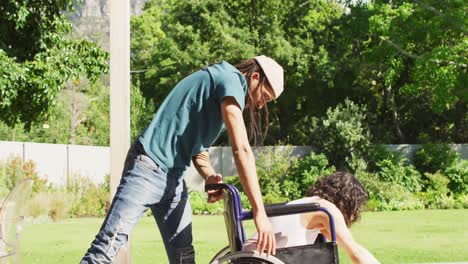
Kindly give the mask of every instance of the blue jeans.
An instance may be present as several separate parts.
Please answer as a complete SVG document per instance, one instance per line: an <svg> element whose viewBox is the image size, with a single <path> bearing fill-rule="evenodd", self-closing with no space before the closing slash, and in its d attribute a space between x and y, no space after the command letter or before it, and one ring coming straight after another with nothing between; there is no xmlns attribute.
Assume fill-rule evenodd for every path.
<svg viewBox="0 0 468 264"><path fill-rule="evenodd" d="M149 157L145 153L138 139L132 146L128 152L120 184L112 202L110 209L98 234L83 258L80 264L95 263L112 263L119 250L128 240L130 234L140 218L147 209L151 209L160 231L170 263L195 263L194 257L195 253L192 244L192 210L188 198L187 188L183 179L184 170L173 169L166 173ZM151 263L158 263L158 260L152 260Z"/></svg>

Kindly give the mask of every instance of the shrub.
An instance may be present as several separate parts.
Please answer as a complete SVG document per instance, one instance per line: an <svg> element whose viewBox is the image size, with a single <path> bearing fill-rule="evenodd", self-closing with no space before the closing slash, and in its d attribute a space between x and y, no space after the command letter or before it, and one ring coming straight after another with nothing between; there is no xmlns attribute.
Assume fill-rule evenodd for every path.
<svg viewBox="0 0 468 264"><path fill-rule="evenodd" d="M397 183L405 188L409 191L413 192L417 192L421 190L421 176L419 172L411 165L405 165L406 159L402 158L396 163L394 163L394 160L386 159L377 162L376 166L377 170L376 174L381 181Z"/></svg>
<svg viewBox="0 0 468 264"><path fill-rule="evenodd" d="M195 191L190 193L190 201L192 209L194 214L215 214L222 213L224 209L223 202L222 200L218 201L214 203L208 203L207 200L208 195L204 192L195 192Z"/></svg>
<svg viewBox="0 0 468 264"><path fill-rule="evenodd" d="M326 116L321 118L320 120L314 119L312 126L313 141L322 152L325 153L331 163L341 169L346 168L354 170L351 165L353 159L364 159L367 155L370 144L370 133L366 121L366 107L358 105L347 99L344 104L340 104L333 109L329 108L326 113Z"/></svg>
<svg viewBox="0 0 468 264"><path fill-rule="evenodd" d="M256 163L257 167L257 173L259 180L260 188L263 195L275 193L276 194L280 194L282 188L281 183L286 176L291 166L291 159L292 147L288 147L282 148L274 148L268 147L264 148L261 152L257 153Z"/></svg>
<svg viewBox="0 0 468 264"><path fill-rule="evenodd" d="M105 216L110 204L109 181L109 177L106 177L103 183L96 185L90 178L78 175L73 175L67 179L67 185L66 189L68 194L71 195L72 199L70 211L70 215L75 217L82 216Z"/></svg>
<svg viewBox="0 0 468 264"><path fill-rule="evenodd" d="M383 145L372 145L370 149L370 154L368 158L368 167L369 171L375 172L379 170L378 166L377 168L377 163L383 160L388 160L392 162L390 163L397 164L403 159L401 158L403 158L399 152L395 151L394 151Z"/></svg>
<svg viewBox="0 0 468 264"><path fill-rule="evenodd" d="M373 198L374 199L369 199L366 205L365 206L365 211L379 211L381 206L381 201L377 199Z"/></svg>
<svg viewBox="0 0 468 264"><path fill-rule="evenodd" d="M278 193L270 192L263 196L264 204L270 204L286 202L288 201L288 198L283 195L282 193Z"/></svg>
<svg viewBox="0 0 468 264"><path fill-rule="evenodd" d="M247 196L245 193L242 192L240 193L242 206L245 210L251 210L252 208Z"/></svg>
<svg viewBox="0 0 468 264"><path fill-rule="evenodd" d="M31 216L35 218L45 215L47 216L49 211L49 194L45 192L41 192L32 196L28 202L26 215Z"/></svg>
<svg viewBox="0 0 468 264"><path fill-rule="evenodd" d="M48 197L49 201L49 207L48 214L52 219L55 223L65 218L68 214L70 207L71 198L65 192L61 191L50 192Z"/></svg>
<svg viewBox="0 0 468 264"><path fill-rule="evenodd" d="M425 173L424 175L428 180L427 186L427 190L428 192L432 192L443 195L447 195L449 191L448 187L447 187L450 181L448 178L441 173L437 172L433 174L429 173Z"/></svg>
<svg viewBox="0 0 468 264"><path fill-rule="evenodd" d="M415 152L414 157L413 163L416 168L422 173L428 172L429 173L434 173L438 171L444 171L448 167L459 157L458 153L446 144L427 143L422 145L420 149Z"/></svg>
<svg viewBox="0 0 468 264"><path fill-rule="evenodd" d="M435 209L449 209L457 207L457 202L453 196L449 196L450 191L448 187L450 180L444 175L440 171L433 174L429 173L425 173L425 177L428 179L427 188L426 192L420 193L419 196L424 202L426 208Z"/></svg>
<svg viewBox="0 0 468 264"><path fill-rule="evenodd" d="M282 186L282 192L284 195L284 197L290 200L293 200L303 196L303 193L306 192L302 190L300 182L288 179L285 179L282 183L281 188Z"/></svg>
<svg viewBox="0 0 468 264"><path fill-rule="evenodd" d="M72 198L65 192L58 190L50 191L37 193L32 195L31 199L28 200L27 203L25 215L34 217L35 218L42 216L48 216L55 222L59 221L63 219L68 216L69 211Z"/></svg>
<svg viewBox="0 0 468 264"><path fill-rule="evenodd" d="M230 176L224 178L224 182L227 184L233 185L239 190L241 199L242 207L247 210L251 210L251 206L247 196L243 191L240 181L240 178L237 176ZM265 202L265 198L268 194L268 191L266 191L266 195L264 195L264 203L266 203L268 202ZM270 198L271 197L267 198L270 199Z"/></svg>
<svg viewBox="0 0 468 264"><path fill-rule="evenodd" d="M466 193L464 194L462 194L458 196L456 200L459 205L462 207L460 208L468 209L468 194Z"/></svg>
<svg viewBox="0 0 468 264"><path fill-rule="evenodd" d="M265 204L282 202L299 198L304 196L306 192L315 182L319 177L333 173L335 170L334 166L329 165L327 157L323 154L317 154L313 152L301 158L290 158L291 148L275 151L270 148L262 152L257 160L259 182ZM233 185L242 191L242 188L239 177L224 177L225 183Z"/></svg>
<svg viewBox="0 0 468 264"><path fill-rule="evenodd" d="M449 196L445 194L439 193L436 191L432 190L428 190L428 191L421 193L417 194L424 203L425 207L425 208L432 209L450 209L455 207L456 203L456 202L453 196Z"/></svg>
<svg viewBox="0 0 468 264"><path fill-rule="evenodd" d="M369 173L362 173L362 172L356 175L359 180L369 194L369 201L366 207L367 210L372 211L401 210L411 210L424 208L423 202L411 192L407 190L401 185L391 182L386 182L379 180L375 174Z"/></svg>
<svg viewBox="0 0 468 264"><path fill-rule="evenodd" d="M281 185L282 189L282 193L286 196L291 200L299 198L304 196L309 188L316 182L319 177L333 173L335 171L335 167L330 165L327 158L324 154L317 154L311 151L311 153L301 158L293 160L291 167L287 175L283 181Z"/></svg>
<svg viewBox="0 0 468 264"><path fill-rule="evenodd" d="M468 161L461 158L456 158L444 171L444 175L451 181L448 183L448 187L452 192L461 194L468 193Z"/></svg>
<svg viewBox="0 0 468 264"><path fill-rule="evenodd" d="M32 191L35 193L46 191L51 189L51 186L47 182L47 180L40 177L37 172L35 163L31 160L24 161L21 157L15 157L13 156L0 163L0 193L3 197L16 186L18 182L24 179L28 178L33 179L34 182Z"/></svg>

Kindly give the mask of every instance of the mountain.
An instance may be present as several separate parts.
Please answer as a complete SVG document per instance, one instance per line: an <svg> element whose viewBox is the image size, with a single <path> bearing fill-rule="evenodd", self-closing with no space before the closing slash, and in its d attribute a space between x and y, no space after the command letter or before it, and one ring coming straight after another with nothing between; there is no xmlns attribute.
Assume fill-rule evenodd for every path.
<svg viewBox="0 0 468 264"><path fill-rule="evenodd" d="M90 38L100 44L104 49L109 50L109 1L113 1L111 0L81 0L80 4L75 0L75 10L69 17L73 25L73 29L76 34ZM139 15L142 11L146 0L131 0L130 2L132 15ZM119 1L119 0L112 0L114 1Z"/></svg>

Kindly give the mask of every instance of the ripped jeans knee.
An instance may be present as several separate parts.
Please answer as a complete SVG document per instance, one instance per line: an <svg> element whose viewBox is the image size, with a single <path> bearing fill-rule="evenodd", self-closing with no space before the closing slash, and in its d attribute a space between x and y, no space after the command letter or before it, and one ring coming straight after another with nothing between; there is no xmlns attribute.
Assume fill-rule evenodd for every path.
<svg viewBox="0 0 468 264"><path fill-rule="evenodd" d="M128 241L128 232L125 227L120 224L119 224L116 229L114 233L110 239L108 248L106 254L112 259L116 258L115 257L118 253L121 247L125 245Z"/></svg>

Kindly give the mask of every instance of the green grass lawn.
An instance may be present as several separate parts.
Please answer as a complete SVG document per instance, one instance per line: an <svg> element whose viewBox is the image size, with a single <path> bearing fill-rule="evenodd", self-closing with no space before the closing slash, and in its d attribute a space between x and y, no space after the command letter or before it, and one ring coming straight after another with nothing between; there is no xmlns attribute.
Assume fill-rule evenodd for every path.
<svg viewBox="0 0 468 264"><path fill-rule="evenodd" d="M360 222L353 226L352 231L356 240L367 248L383 263L419 263L442 262L457 262L468 261L468 210L422 210L420 211L386 212L374 212L364 213ZM101 218L85 218L81 219L70 219L57 223L38 224L25 226L21 236L22 263L38 263L49 264L78 263L84 253L97 232L102 222ZM222 216L194 216L193 224L194 230L194 242L197 253L197 263L206 264L216 252L227 244L225 229ZM137 264L154 263L167 263L163 244L161 240L155 223L152 217L144 217L138 224L132 237L132 248L131 252L133 263ZM340 263L350 263L346 256L340 252ZM246 228L250 234L253 230L253 223L249 222Z"/></svg>

